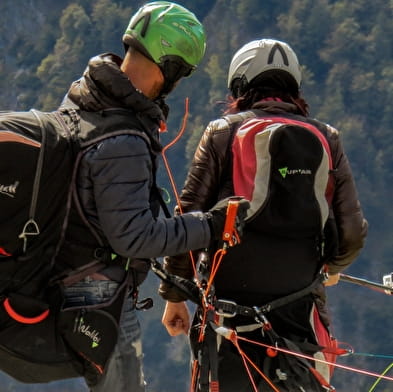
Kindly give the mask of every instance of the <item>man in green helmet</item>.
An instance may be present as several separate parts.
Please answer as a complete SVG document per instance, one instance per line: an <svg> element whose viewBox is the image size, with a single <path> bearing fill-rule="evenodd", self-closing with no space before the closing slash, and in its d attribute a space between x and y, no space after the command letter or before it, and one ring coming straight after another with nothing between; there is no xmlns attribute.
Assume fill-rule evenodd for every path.
<svg viewBox="0 0 393 392"><path fill-rule="evenodd" d="M149 269L149 258L182 253L188 250L207 247L211 241L220 237L224 226L227 201L222 202L207 213L197 212L169 218L158 217L161 198L155 183L156 162L161 150L159 139L159 129L165 126L167 111L164 99L180 79L191 74L203 57L205 50L205 37L202 25L193 14L183 7L165 0L145 4L132 18L123 37L126 52L124 60L109 52L91 59L82 77L72 84L61 106L60 110L69 110L73 108L82 113L101 113L107 124L109 117L115 119L118 111L127 110L131 115L129 128L96 144L83 155L76 178L76 187L70 215L69 228L65 234L65 246L59 251L58 262L73 265L77 259L91 257L87 251L96 240L120 259L127 260L127 267L132 276L130 291L122 308L119 338L109 360L104 369L99 369L103 374L84 375L90 390L96 392L145 392L145 383L141 365L142 354L139 325L136 314L136 294ZM126 274L124 264L107 261L105 266L66 288L66 306L94 306L112 298ZM249 203L244 200L240 202L238 221L241 225ZM76 217L75 210L82 210L86 219L83 225Z"/></svg>

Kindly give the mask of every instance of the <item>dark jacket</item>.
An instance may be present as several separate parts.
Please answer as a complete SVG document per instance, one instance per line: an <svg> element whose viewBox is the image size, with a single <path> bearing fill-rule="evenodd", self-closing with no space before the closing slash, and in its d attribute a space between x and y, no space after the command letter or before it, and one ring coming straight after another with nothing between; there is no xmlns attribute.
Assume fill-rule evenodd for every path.
<svg viewBox="0 0 393 392"><path fill-rule="evenodd" d="M247 235L247 225L242 244L233 248L225 257L220 267L222 275L218 272L216 282L216 290L226 285L226 294L228 298L228 278L236 291L241 291L242 282L238 282L245 268L249 271L244 273L245 279L244 286L260 287L261 292L277 295L284 295L291 291L299 289L311 281L315 271L300 260L291 260L291 257L285 256L285 249L280 254L280 240L271 237L263 236L252 238ZM228 124L225 117L209 123L201 139L192 163L180 198L183 211L199 210L206 211L218 200L233 194L231 170L230 148L233 134L241 122L241 116L238 123ZM329 273L338 273L351 264L358 255L363 246L367 231L367 223L363 217L349 163L342 146L338 131L327 125L327 137L332 153L334 171L335 189L332 207L336 221L339 238L338 254L328 262ZM176 257L168 257L165 261L166 269L170 272L188 278L192 275L192 266L185 255ZM259 102L255 107L274 114L296 113L296 108L293 104L271 101ZM185 298L166 284L161 284L160 293L165 299L176 302ZM257 293L244 292L244 302L252 295L255 302ZM263 268L264 260L271 264ZM254 252L256 243L260 252ZM264 299L269 300L267 294Z"/></svg>
<svg viewBox="0 0 393 392"><path fill-rule="evenodd" d="M124 134L106 139L97 144L85 154L80 164L76 183L78 196L89 224L94 228L114 252L126 258L151 258L166 255L172 255L209 245L210 238L210 228L203 214L188 214L168 219L158 216L157 205L154 183L157 160L161 150L159 139L159 126L165 119L162 109L164 106L150 100L134 88L127 77L119 68L122 60L113 54L104 54L91 59L82 77L72 84L60 108L75 108L83 111L110 114L110 110L118 108L130 110L136 119L130 127L147 135L149 140L138 135ZM72 220L68 235L72 241L83 242L85 238L72 238Z"/></svg>

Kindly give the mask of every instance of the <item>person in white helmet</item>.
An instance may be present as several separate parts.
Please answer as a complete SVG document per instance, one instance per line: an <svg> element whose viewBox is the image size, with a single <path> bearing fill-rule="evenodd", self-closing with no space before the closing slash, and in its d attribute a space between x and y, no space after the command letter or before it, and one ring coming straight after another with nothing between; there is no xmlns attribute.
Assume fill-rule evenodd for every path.
<svg viewBox="0 0 393 392"><path fill-rule="evenodd" d="M269 335L260 328L253 330L254 318L239 314L242 310L241 306L252 309L311 287L323 265L329 277L324 283L320 282L302 295L267 313L267 317L276 334L282 338L295 343L302 353L322 357L319 346L332 343L328 329L329 321L326 316L324 286L336 284L339 278L339 273L354 261L363 247L367 231L367 222L363 216L349 162L344 152L339 132L330 126L309 117L309 106L300 93L302 74L296 54L287 43L273 39L258 39L250 42L239 49L232 58L228 74L228 86L231 96L224 116L208 124L197 148L180 197L182 211L207 210L219 199L234 194L232 145L236 131L248 115L248 111L258 109L258 116L265 118L278 117L312 125L325 135L332 153L334 184L334 192L330 212L335 218L326 234L325 255L322 260L319 242L288 228L290 222L282 222L286 231L292 230L288 237L265 231L263 221L255 219L246 223L241 244L228 250L218 270L214 284L216 297L226 299L232 310L220 322L224 326L236 329L241 336L270 345ZM267 355L266 348L242 342L240 346L280 391L306 390L311 391L325 391L329 387L330 369L319 362L305 361L323 377L319 381L297 361L290 356ZM218 381L221 392L242 392L255 391L237 349L229 340L221 339L218 350ZM167 302L162 321L171 336L189 332L189 317L184 295L174 287L164 283L160 286L160 294ZM190 279L194 273L188 254L165 258L166 271ZM200 321L197 309L190 335L194 356L201 355L200 365L203 369L203 352L197 344ZM251 372L258 391L272 391L266 380L251 367ZM202 391L211 380L203 380L204 374L202 369L197 391ZM321 337L326 338L328 343L321 343ZM247 332L239 332L239 325Z"/></svg>

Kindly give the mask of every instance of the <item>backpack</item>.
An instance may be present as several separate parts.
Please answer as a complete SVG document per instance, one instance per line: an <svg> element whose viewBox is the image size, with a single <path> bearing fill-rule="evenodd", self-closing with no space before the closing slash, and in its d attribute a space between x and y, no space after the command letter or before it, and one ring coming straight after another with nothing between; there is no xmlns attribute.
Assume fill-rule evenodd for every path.
<svg viewBox="0 0 393 392"><path fill-rule="evenodd" d="M235 132L232 145L234 195L241 195L250 200L251 207L248 212L247 223L249 230L255 228L260 232L276 237L286 247L286 239L301 241L306 238L315 238L319 253L321 266L336 254L338 239L335 221L332 215L331 206L334 191L333 162L325 125L314 120L289 114L281 115L273 115L256 110L250 112L250 118L242 122ZM274 358L265 357L264 372L282 391L291 391L303 385L304 390L325 390L329 374L320 375L319 371L327 371L323 366L317 371L301 358L280 353ZM318 344L323 343L326 347L334 348L335 342L331 337L326 326L320 323L318 332L314 331ZM297 347L297 342L277 336L272 340L278 345L296 352L308 352ZM312 296L316 285L312 284L299 292L305 292ZM284 303L293 299L298 293L291 293L286 299L282 297L276 301ZM283 379L277 378L277 369L284 369L287 376ZM314 305L313 312L319 318L319 314ZM319 351L317 355L326 355ZM272 324L272 334L275 328Z"/></svg>
<svg viewBox="0 0 393 392"><path fill-rule="evenodd" d="M333 167L331 152L326 136L326 127L321 123L298 116L284 115L286 116L272 115L255 110L250 112L253 117L243 122L235 133L232 145L234 195L241 195L250 200L251 207L248 211L247 220L249 227L258 226L258 230L278 237L293 238L320 236L321 258L323 260L335 254L336 242L334 227L330 210L334 189ZM329 233L329 254L324 250L326 233Z"/></svg>
<svg viewBox="0 0 393 392"><path fill-rule="evenodd" d="M2 158L0 168L0 369L20 381L30 383L39 383L74 377L85 376L93 385L103 372L117 339L119 321L123 302L134 277L128 272L111 303L85 308L72 308L62 309L64 299L62 294L64 283L68 278L71 283L97 270L115 257L116 262L124 264L125 260L112 254L91 227L87 224L87 230L95 241L95 246L88 250L95 259L87 266L79 265L77 275L70 271L62 271L56 263L56 257L63 244L73 200L73 187L79 163L85 152L103 139L120 134L135 134L142 137L150 146L150 139L145 133L129 129L143 129L133 112L121 109L111 109L95 113L66 109L47 113L34 110L27 112L0 112L0 154ZM88 221L77 208L81 225ZM55 274L63 279L54 279ZM93 257L84 259L90 261Z"/></svg>

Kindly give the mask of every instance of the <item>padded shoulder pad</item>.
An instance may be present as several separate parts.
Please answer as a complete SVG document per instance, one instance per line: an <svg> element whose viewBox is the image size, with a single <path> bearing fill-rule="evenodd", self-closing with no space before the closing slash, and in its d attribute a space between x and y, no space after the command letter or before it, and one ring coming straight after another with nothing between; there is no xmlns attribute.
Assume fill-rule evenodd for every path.
<svg viewBox="0 0 393 392"><path fill-rule="evenodd" d="M209 127L214 131L224 130L227 129L234 124L237 124L243 122L244 120L256 117L256 113L255 112L250 110L251 111L242 112L234 114L227 115L223 117L216 120L210 122Z"/></svg>
<svg viewBox="0 0 393 392"><path fill-rule="evenodd" d="M214 132L214 131L218 131L228 129L230 124L226 120L225 118L220 118L215 120L214 120L209 123L208 127Z"/></svg>

